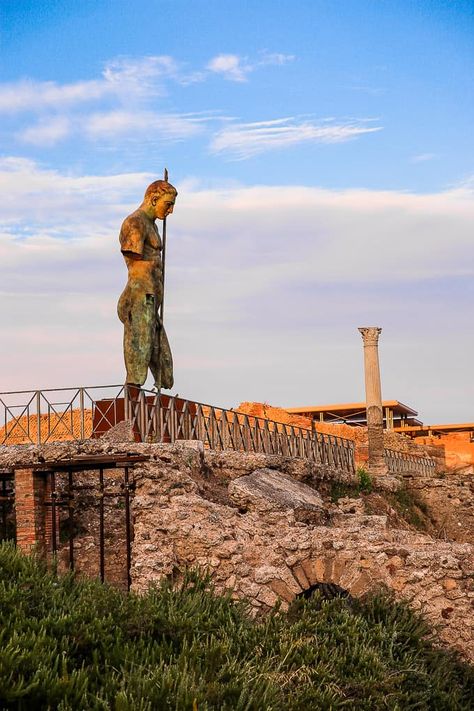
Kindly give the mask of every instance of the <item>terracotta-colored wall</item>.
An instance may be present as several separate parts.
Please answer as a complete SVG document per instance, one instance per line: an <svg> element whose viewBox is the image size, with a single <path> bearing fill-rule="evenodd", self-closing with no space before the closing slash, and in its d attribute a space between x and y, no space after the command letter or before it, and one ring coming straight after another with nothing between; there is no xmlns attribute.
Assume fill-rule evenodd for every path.
<svg viewBox="0 0 474 711"><path fill-rule="evenodd" d="M474 474L474 441L471 441L471 435L468 431L461 433L456 433L444 434L438 437L417 437L414 442L435 448L443 453L445 468L450 471L457 471Z"/></svg>

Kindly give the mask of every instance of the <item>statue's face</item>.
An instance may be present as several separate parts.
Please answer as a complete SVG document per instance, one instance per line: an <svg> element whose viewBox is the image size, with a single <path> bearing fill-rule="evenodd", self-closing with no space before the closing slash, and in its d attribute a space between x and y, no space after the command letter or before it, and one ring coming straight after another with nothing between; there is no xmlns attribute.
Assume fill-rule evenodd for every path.
<svg viewBox="0 0 474 711"><path fill-rule="evenodd" d="M175 195L170 193L166 193L157 197L153 197L151 203L154 209L155 217L162 220L166 217L173 212L175 201Z"/></svg>

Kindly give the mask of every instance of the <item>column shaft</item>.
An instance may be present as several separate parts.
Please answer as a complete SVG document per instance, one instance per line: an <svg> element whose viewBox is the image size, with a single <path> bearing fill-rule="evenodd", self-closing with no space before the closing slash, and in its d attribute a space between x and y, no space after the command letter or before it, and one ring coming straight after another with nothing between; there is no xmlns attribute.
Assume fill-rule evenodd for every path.
<svg viewBox="0 0 474 711"><path fill-rule="evenodd" d="M384 455L383 428L383 417L381 385L378 351L378 339L382 329L378 327L362 327L358 329L361 332L364 344L364 360L365 382L367 417L368 439L368 461L369 471L374 474L387 474L387 468Z"/></svg>

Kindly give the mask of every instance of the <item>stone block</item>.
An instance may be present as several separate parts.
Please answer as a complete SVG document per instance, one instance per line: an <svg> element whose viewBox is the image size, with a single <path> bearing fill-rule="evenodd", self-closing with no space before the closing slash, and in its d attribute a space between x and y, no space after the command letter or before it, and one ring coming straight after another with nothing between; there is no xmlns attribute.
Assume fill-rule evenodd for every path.
<svg viewBox="0 0 474 711"><path fill-rule="evenodd" d="M291 509L305 510L320 513L324 510L322 498L317 491L306 485L296 481L289 475L270 469L265 468L256 470L250 474L233 480L229 485L228 489L230 497L239 507L260 512Z"/></svg>
<svg viewBox="0 0 474 711"><path fill-rule="evenodd" d="M286 602L292 602L296 596L282 580L275 580L270 583L270 587L276 595Z"/></svg>
<svg viewBox="0 0 474 711"><path fill-rule="evenodd" d="M292 569L293 574L296 579L303 590L308 589L311 585L306 576L303 567L300 565L295 565Z"/></svg>
<svg viewBox="0 0 474 711"><path fill-rule="evenodd" d="M350 587L349 591L352 596L357 597L361 596L371 588L372 584L372 580L367 572L362 572L360 576L354 581Z"/></svg>
<svg viewBox="0 0 474 711"><path fill-rule="evenodd" d="M261 588L260 592L257 597L257 600L261 602L269 607L273 607L277 603L278 597L272 590L265 586Z"/></svg>
<svg viewBox="0 0 474 711"><path fill-rule="evenodd" d="M442 583L443 587L446 591L449 591L454 590L457 586L457 581L452 578L448 577L444 579Z"/></svg>
<svg viewBox="0 0 474 711"><path fill-rule="evenodd" d="M311 586L319 582L326 582L325 573L325 560L321 557L312 559L310 558L301 562L301 566L303 571Z"/></svg>

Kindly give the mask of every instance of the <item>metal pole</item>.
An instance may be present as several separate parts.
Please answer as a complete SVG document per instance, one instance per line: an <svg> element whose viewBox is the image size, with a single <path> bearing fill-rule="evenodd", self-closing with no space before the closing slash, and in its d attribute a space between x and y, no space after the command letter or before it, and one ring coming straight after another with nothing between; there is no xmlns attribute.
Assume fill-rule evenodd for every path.
<svg viewBox="0 0 474 711"><path fill-rule="evenodd" d="M85 439L85 424L84 401L84 389L80 387L79 391L80 411L80 438L81 440Z"/></svg>
<svg viewBox="0 0 474 711"><path fill-rule="evenodd" d="M157 326L159 330L158 341L158 362L160 382L160 388L157 390L159 398L161 393L161 331L164 327L164 305L165 283L166 248L167 230L167 219L165 215L163 220L162 237L162 252L161 256L162 268L162 297L161 302L158 307L158 314L157 312L158 322ZM163 177L164 181L168 182L168 171L165 167Z"/></svg>
<svg viewBox="0 0 474 711"><path fill-rule="evenodd" d="M126 537L126 554L127 576L127 590L130 590L131 584L131 524L130 501L130 490L129 469L127 465L124 470L125 517Z"/></svg>
<svg viewBox="0 0 474 711"><path fill-rule="evenodd" d="M99 469L99 555L100 577L101 582L104 582L105 578L105 571L104 528L104 471L102 466Z"/></svg>
<svg viewBox="0 0 474 711"><path fill-rule="evenodd" d="M36 391L36 405L37 427L37 445L41 445L41 391ZM28 415L28 424L30 419ZM29 411L28 414L29 416Z"/></svg>
<svg viewBox="0 0 474 711"><path fill-rule="evenodd" d="M52 527L51 531L52 539L52 552L54 556L57 551L57 523L56 516L57 512L56 501L56 489L55 472L53 471L50 475L50 479L51 485L50 489L51 493L51 505Z"/></svg>
<svg viewBox="0 0 474 711"><path fill-rule="evenodd" d="M2 478L2 540L7 540L7 508L8 510L7 503L7 491L6 480Z"/></svg>
<svg viewBox="0 0 474 711"><path fill-rule="evenodd" d="M162 251L162 300L160 306L160 314L161 324L165 323L164 322L164 303L165 271L166 248L167 228L167 220L166 215L163 220ZM164 181L168 182L168 171L166 167L164 170Z"/></svg>
<svg viewBox="0 0 474 711"><path fill-rule="evenodd" d="M69 566L71 570L74 570L74 525L73 518L74 514L73 489L73 474L72 470L69 470L68 475L68 523L69 545Z"/></svg>

